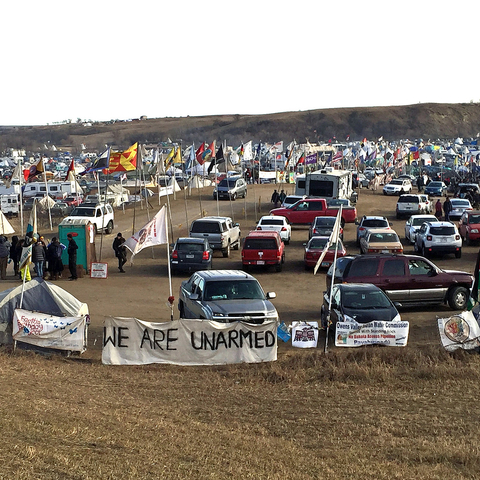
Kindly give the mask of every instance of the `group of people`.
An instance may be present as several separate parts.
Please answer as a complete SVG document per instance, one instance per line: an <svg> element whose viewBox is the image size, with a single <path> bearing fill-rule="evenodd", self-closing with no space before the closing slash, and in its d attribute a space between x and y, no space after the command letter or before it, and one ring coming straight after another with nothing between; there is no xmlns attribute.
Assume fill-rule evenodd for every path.
<svg viewBox="0 0 480 480"><path fill-rule="evenodd" d="M275 208L276 208L282 204L286 197L286 194L283 189L279 194L275 188L271 198L271 203L273 203Z"/></svg>
<svg viewBox="0 0 480 480"><path fill-rule="evenodd" d="M19 277L20 280L31 281L31 274L29 264L20 265L23 249L32 245L31 260L34 266L34 271L36 276L44 279L48 277L51 280L58 280L61 276L64 269L62 258L63 249L67 249L69 260L70 280L76 280L77 276L76 259L78 246L73 238L72 234L67 234L68 246L61 244L57 237L53 237L50 242L46 241L44 237L39 234L38 239L32 232L28 232L22 240L17 236L13 236L11 242L3 235L0 236L0 278L5 281L7 265L13 261L14 275Z"/></svg>
<svg viewBox="0 0 480 480"><path fill-rule="evenodd" d="M450 201L450 197L447 196L447 197L443 203L443 206L440 199L438 199L435 205L435 215L439 221L442 217L442 210L443 210L445 221L449 221L449 215L453 208L452 206L452 202Z"/></svg>

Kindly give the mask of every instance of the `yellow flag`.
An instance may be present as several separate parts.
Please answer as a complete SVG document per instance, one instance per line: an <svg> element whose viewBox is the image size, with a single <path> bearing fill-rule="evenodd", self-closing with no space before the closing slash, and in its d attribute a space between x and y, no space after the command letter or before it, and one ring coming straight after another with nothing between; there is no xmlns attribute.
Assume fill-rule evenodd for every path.
<svg viewBox="0 0 480 480"><path fill-rule="evenodd" d="M165 159L165 170L166 170L170 167L173 162L172 160L173 160L175 153L175 148L173 147Z"/></svg>
<svg viewBox="0 0 480 480"><path fill-rule="evenodd" d="M175 156L173 161L174 165L176 163L183 163L183 160L181 154L181 148L179 147L177 147L175 154Z"/></svg>

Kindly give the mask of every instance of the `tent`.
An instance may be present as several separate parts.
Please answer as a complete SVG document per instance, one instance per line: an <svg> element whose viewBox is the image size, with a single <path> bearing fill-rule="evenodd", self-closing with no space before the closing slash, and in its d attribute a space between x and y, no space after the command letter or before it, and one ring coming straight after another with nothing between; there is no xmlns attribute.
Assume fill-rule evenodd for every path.
<svg viewBox="0 0 480 480"><path fill-rule="evenodd" d="M80 301L68 292L57 285L40 279L33 279L25 284L25 288L22 306L23 309L58 316L77 316L88 315L88 305ZM15 309L20 306L20 302L22 289L21 283L19 286L0 292L0 344L12 344L12 322Z"/></svg>
<svg viewBox="0 0 480 480"><path fill-rule="evenodd" d="M7 219L2 211L0 211L0 234L3 235L9 235L15 232L15 231L12 226Z"/></svg>

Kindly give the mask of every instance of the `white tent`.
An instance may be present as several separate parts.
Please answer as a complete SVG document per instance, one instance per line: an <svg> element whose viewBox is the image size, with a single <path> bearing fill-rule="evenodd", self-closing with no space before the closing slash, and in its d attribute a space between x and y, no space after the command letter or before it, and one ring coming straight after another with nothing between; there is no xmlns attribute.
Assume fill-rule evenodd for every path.
<svg viewBox="0 0 480 480"><path fill-rule="evenodd" d="M197 175L196 176L190 179L189 184L188 183L189 188L201 188L211 186L215 185L214 184L211 180L203 178Z"/></svg>
<svg viewBox="0 0 480 480"><path fill-rule="evenodd" d="M14 233L15 231L12 226L7 219L4 214L0 210L0 234L5 235L9 235Z"/></svg>

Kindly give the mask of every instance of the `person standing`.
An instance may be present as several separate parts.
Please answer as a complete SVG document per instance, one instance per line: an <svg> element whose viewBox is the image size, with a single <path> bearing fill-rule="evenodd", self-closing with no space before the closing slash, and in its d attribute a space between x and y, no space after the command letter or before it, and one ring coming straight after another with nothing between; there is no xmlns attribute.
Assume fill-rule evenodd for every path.
<svg viewBox="0 0 480 480"><path fill-rule="evenodd" d="M443 209L445 217L445 221L449 221L449 215L452 210L452 205L449 197L447 195L447 197L443 205Z"/></svg>
<svg viewBox="0 0 480 480"><path fill-rule="evenodd" d="M115 252L115 255L118 259L118 268L121 273L126 273L122 266L127 262L126 252L125 239L122 235L122 233L118 233L116 237L113 242L112 247Z"/></svg>
<svg viewBox="0 0 480 480"><path fill-rule="evenodd" d="M45 247L42 241L38 240L35 244L32 249L32 261L35 265L35 270L37 274L37 277L42 277L43 279L44 274L45 252Z"/></svg>
<svg viewBox="0 0 480 480"><path fill-rule="evenodd" d="M10 250L10 258L13 262L14 266L14 272L15 276L19 276L19 263L20 257L18 253L17 246L17 245L19 241L18 236L13 236L12 239Z"/></svg>
<svg viewBox="0 0 480 480"><path fill-rule="evenodd" d="M271 203L275 204L274 205L274 208L277 208L278 206L279 199L279 195L276 189L275 189L272 195L271 199Z"/></svg>
<svg viewBox="0 0 480 480"><path fill-rule="evenodd" d="M73 236L70 232L68 235L67 233L68 244L67 251L69 259L69 268L71 276L70 275L69 280L74 281L72 280L77 280L77 270L76 266L78 246L73 238Z"/></svg>
<svg viewBox="0 0 480 480"><path fill-rule="evenodd" d="M283 203L286 197L286 194L283 189L282 189L279 195L279 199L280 205Z"/></svg>
<svg viewBox="0 0 480 480"><path fill-rule="evenodd" d="M47 246L47 251L48 269L50 273L50 280L57 280L61 274L63 270L62 255L63 249L56 237L53 237L51 243Z"/></svg>
<svg viewBox="0 0 480 480"><path fill-rule="evenodd" d="M1 235L0 238L0 271L1 279L4 280L6 279L6 273L7 265L10 254L10 249L11 245L5 236Z"/></svg>
<svg viewBox="0 0 480 480"><path fill-rule="evenodd" d="M435 216L436 216L438 220L440 220L442 216L442 204L440 199L438 199L435 205Z"/></svg>

